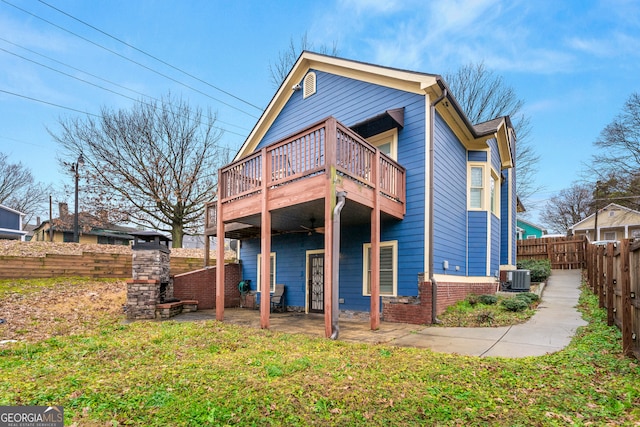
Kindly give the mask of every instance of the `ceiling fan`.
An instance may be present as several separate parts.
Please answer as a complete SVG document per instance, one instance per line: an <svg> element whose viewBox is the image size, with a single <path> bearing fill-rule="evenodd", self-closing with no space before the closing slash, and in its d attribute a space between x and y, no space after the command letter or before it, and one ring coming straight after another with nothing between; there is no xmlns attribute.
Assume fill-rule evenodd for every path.
<svg viewBox="0 0 640 427"><path fill-rule="evenodd" d="M308 235L312 235L314 232L322 234L324 234L325 228L326 227L314 227L316 221L314 217L311 217L310 220L311 225L312 226L308 227L301 225L302 229L308 232Z"/></svg>

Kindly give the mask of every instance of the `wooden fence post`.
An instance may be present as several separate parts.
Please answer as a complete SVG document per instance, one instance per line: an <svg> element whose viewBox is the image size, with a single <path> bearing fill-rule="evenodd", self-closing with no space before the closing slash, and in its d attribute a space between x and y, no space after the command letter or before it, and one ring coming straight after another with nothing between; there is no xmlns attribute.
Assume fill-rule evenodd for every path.
<svg viewBox="0 0 640 427"><path fill-rule="evenodd" d="M622 239L620 248L621 266L621 270L622 312L622 326L621 324L623 354L629 357L633 356L633 351L632 347L633 343L632 316L630 278L630 243L629 239Z"/></svg>
<svg viewBox="0 0 640 427"><path fill-rule="evenodd" d="M604 264L605 259L604 257L605 253L605 249L602 245L597 248L597 271L598 269L597 278L597 293L599 300L599 307L604 309L604 283L605 279Z"/></svg>
<svg viewBox="0 0 640 427"><path fill-rule="evenodd" d="M612 326L614 323L614 264L614 243L608 243L606 250L606 259L607 263L606 268L606 290L605 294L606 298L607 318L607 322L608 326Z"/></svg>

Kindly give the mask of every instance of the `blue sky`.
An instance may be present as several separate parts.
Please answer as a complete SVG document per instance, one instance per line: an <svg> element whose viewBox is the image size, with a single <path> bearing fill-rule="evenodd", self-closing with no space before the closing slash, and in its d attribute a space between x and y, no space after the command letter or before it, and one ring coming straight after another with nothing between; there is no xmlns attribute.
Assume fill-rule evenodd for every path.
<svg viewBox="0 0 640 427"><path fill-rule="evenodd" d="M0 0L0 151L30 167L37 180L59 187L72 182L56 162L61 153L46 130L57 131L59 118L80 116L84 112L98 114L101 107L128 108L143 95L158 98L170 92L186 99L192 106L217 111L220 126L226 130L222 143L237 150L276 90L270 80L269 66L293 39L296 44L305 32L314 46L337 44L339 56L382 65L442 75L465 64L482 62L506 81L525 102L525 113L531 118L532 132L530 139L541 159L536 183L545 188L527 207L536 221L536 206L581 178L599 133L620 111L629 94L640 91L640 2L635 0L513 1L483 0L436 1L386 0L273 1L65 0ZM107 36L104 32L166 62L160 62ZM56 200L72 203L73 194L61 191ZM106 88L112 92L87 84L78 78ZM72 19L81 19L103 33Z"/></svg>

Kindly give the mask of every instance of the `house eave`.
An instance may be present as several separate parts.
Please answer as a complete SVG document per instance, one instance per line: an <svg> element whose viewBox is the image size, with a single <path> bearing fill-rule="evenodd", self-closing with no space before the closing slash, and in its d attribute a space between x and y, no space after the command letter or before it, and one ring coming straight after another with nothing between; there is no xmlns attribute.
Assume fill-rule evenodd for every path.
<svg viewBox="0 0 640 427"><path fill-rule="evenodd" d="M300 83L309 70L315 70L334 74L374 84L423 95L438 92L434 89L441 78L437 75L420 73L391 68L304 51L300 56L270 102L244 143L234 158L235 161L253 152L268 130L271 125L294 93L292 89L295 85Z"/></svg>

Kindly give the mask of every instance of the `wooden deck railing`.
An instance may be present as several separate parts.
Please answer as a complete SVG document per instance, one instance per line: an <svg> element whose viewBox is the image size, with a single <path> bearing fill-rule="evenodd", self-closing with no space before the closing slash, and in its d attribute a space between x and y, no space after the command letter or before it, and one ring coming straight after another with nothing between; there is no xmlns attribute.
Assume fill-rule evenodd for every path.
<svg viewBox="0 0 640 427"><path fill-rule="evenodd" d="M224 203L261 193L263 174L263 168L267 168L267 187L272 188L320 174L328 173L329 168L334 167L339 174L374 189L374 176L377 176L378 190L383 196L400 203L405 203L405 169L392 159L380 152L354 132L333 119L329 118L304 130L297 134L262 149L221 169L219 180L219 202ZM216 202L207 204L206 228L215 227Z"/></svg>

